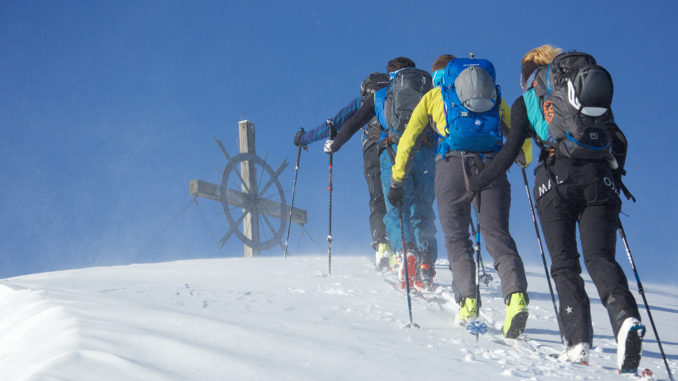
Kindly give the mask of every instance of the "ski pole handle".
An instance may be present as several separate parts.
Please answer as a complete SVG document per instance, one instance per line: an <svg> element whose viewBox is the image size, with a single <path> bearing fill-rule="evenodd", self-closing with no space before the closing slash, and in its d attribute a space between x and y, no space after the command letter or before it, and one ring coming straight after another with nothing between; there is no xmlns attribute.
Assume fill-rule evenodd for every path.
<svg viewBox="0 0 678 381"><path fill-rule="evenodd" d="M334 126L334 121L333 123L332 119L328 119L327 118L326 123L328 127L329 135L329 140L334 140L336 136L336 130Z"/></svg>

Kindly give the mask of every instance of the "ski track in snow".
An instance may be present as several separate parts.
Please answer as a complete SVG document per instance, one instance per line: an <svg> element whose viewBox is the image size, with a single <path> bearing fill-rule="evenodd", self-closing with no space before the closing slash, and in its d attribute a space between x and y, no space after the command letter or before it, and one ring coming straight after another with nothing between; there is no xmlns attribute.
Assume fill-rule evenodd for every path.
<svg viewBox="0 0 678 381"><path fill-rule="evenodd" d="M481 288L482 305L481 314L490 330L478 339L452 323L457 308L451 296L451 275L444 261L437 263L436 291L412 299L413 320L422 328L404 328L409 321L405 294L383 280L384 275L375 272L370 259L363 257L335 257L332 276L327 276L327 257L316 257L211 259L62 271L0 280L0 380L367 380L438 380L459 379L574 380L632 379L615 373L616 347L607 316L589 279L586 284L592 301L595 337L589 366L573 365L549 356L562 348L543 269L528 268L530 311L526 332L528 339L505 343L501 332L505 311L497 274L492 271L494 280ZM644 285L673 374L678 370L678 333L673 332L678 320L678 293L673 287ZM641 299L632 284L647 330L641 367L652 369L657 379L669 379Z"/></svg>

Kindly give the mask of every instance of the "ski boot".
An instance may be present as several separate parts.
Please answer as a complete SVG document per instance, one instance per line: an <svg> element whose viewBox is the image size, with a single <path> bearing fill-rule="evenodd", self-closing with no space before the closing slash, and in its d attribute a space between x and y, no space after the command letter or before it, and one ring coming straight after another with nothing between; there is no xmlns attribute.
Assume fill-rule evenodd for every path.
<svg viewBox="0 0 678 381"><path fill-rule="evenodd" d="M376 267L378 271L383 271L390 268L391 257L393 256L392 251L388 243L378 243L375 255Z"/></svg>
<svg viewBox="0 0 678 381"><path fill-rule="evenodd" d="M466 297L459 303L459 311L455 317L455 323L459 325L466 325L466 323L477 319L477 307L476 298Z"/></svg>
<svg viewBox="0 0 678 381"><path fill-rule="evenodd" d="M415 252L408 250L406 252L407 261L406 259L408 281L409 279L409 287L414 287L416 275L417 274L416 267L416 256ZM399 280L401 284L401 288L406 288L405 279L405 268L403 264L403 254L401 251L398 256L399 263L398 270L397 268Z"/></svg>
<svg viewBox="0 0 678 381"><path fill-rule="evenodd" d="M435 272L434 264L431 260L430 254L423 252L420 259L420 263L418 267L418 272L416 280L416 286L421 289L432 290L433 288L433 279L436 273Z"/></svg>
<svg viewBox="0 0 678 381"><path fill-rule="evenodd" d="M589 366L589 360L590 344L585 342L581 342L571 346L567 347L564 353L560 354L559 360L572 362L581 365Z"/></svg>
<svg viewBox="0 0 678 381"><path fill-rule="evenodd" d="M397 269L401 260L401 255L397 253L396 253L391 250L391 253L389 257L389 271L394 270L392 269Z"/></svg>
<svg viewBox="0 0 678 381"><path fill-rule="evenodd" d="M510 295L508 303L507 303L505 320L503 328L503 332L506 338L516 338L523 333L529 313L527 308L528 300L526 294L519 292Z"/></svg>
<svg viewBox="0 0 678 381"><path fill-rule="evenodd" d="M629 373L633 374L637 372L641 357L642 347L642 340L646 330L644 325L637 318L629 317L624 320L617 336L617 368L620 373Z"/></svg>

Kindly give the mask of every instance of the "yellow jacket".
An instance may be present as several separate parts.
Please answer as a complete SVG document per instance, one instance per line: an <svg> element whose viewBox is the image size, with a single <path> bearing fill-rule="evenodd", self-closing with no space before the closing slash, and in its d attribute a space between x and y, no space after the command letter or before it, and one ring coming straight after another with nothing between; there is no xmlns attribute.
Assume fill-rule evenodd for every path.
<svg viewBox="0 0 678 381"><path fill-rule="evenodd" d="M425 94L413 111L410 120L399 141L396 155L395 162L392 168L392 180L398 182L402 182L406 175L408 164L411 160L415 152L414 149L418 139L430 121L432 127L439 135L444 136L448 135L443 98L440 87L435 87ZM501 97L500 115L502 122L508 127L510 127L510 108ZM528 137L525 141L522 147L527 165L532 161L532 146L531 141Z"/></svg>

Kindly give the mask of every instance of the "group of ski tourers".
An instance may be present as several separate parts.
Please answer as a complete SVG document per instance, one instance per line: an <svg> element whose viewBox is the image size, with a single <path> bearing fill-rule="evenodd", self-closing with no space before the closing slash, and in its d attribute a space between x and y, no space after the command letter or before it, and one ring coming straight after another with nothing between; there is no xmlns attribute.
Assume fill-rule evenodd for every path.
<svg viewBox="0 0 678 381"><path fill-rule="evenodd" d="M559 298L558 322L565 349L562 358L577 363L587 363L593 337L590 303L582 277L576 235L578 223L584 263L607 310L617 343L617 366L620 373L636 373L641 358L641 341L645 332L636 303L621 267L615 259L616 233L619 227L620 191L631 197L621 181L628 144L614 120L611 107L613 88L611 76L591 55L579 52L565 52L545 44L526 53L521 62L521 85L524 93L509 108L500 92L492 62L478 58L459 58L446 53L435 60L430 73L417 68L411 59L402 56L388 61L386 73L371 73L361 84L360 94L333 117L311 131L298 130L293 141L300 148L325 138L324 152L337 152L359 129L362 133L364 172L370 195L370 227L379 270L395 268L402 282L421 288L432 288L438 252L433 204L436 199L453 281L452 286L459 309L454 321L463 325L477 317L481 303L478 287L479 238L481 233L500 279L506 310L503 332L507 338L518 338L526 328L529 300L524 265L509 230L510 185L505 171L515 162L523 171L532 160L532 138L540 149L533 193L541 227L551 260L550 272Z"/></svg>

